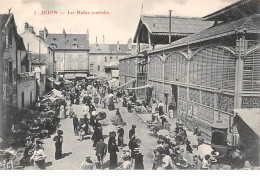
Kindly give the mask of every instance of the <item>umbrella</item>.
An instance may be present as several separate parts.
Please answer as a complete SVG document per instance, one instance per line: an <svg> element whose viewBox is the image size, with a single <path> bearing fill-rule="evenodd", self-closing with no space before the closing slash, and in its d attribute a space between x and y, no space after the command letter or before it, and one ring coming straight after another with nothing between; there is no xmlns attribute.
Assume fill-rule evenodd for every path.
<svg viewBox="0 0 260 176"><path fill-rule="evenodd" d="M169 131L165 130L167 129L161 129L163 130L159 130L157 133L157 135L166 136L170 135L169 134Z"/></svg>

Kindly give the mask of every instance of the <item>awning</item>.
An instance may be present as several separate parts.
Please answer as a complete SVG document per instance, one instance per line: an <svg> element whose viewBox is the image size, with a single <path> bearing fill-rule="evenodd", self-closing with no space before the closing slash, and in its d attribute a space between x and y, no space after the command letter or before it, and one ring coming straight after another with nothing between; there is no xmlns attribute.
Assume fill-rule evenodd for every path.
<svg viewBox="0 0 260 176"><path fill-rule="evenodd" d="M146 86L142 86L133 88L127 88L128 90L132 90L141 89L153 87L153 85L144 85Z"/></svg>
<svg viewBox="0 0 260 176"><path fill-rule="evenodd" d="M57 85L60 85L62 83L58 81L55 81L56 86Z"/></svg>
<svg viewBox="0 0 260 176"><path fill-rule="evenodd" d="M119 76L119 70L111 70L111 74L114 79L115 77L118 78Z"/></svg>
<svg viewBox="0 0 260 176"><path fill-rule="evenodd" d="M97 79L99 77L90 76L92 77L89 77L85 78L90 80L93 79Z"/></svg>
<svg viewBox="0 0 260 176"><path fill-rule="evenodd" d="M52 77L48 77L48 80L52 82L55 82L55 79Z"/></svg>
<svg viewBox="0 0 260 176"><path fill-rule="evenodd" d="M121 88L134 81L136 80L134 79L130 79L129 81L125 83L118 87L119 88Z"/></svg>
<svg viewBox="0 0 260 176"><path fill-rule="evenodd" d="M119 80L117 79L110 79L112 80L106 81L110 84L108 85L111 86L118 87L119 85Z"/></svg>
<svg viewBox="0 0 260 176"><path fill-rule="evenodd" d="M237 114L251 129L255 132L258 137L260 137L260 108L254 108L250 109L234 109L234 112L237 113Z"/></svg>
<svg viewBox="0 0 260 176"><path fill-rule="evenodd" d="M75 74L65 74L65 77L63 78L68 79L75 79L76 78Z"/></svg>
<svg viewBox="0 0 260 176"><path fill-rule="evenodd" d="M85 73L76 73L75 76L78 77L85 77L83 78L87 77L87 74Z"/></svg>

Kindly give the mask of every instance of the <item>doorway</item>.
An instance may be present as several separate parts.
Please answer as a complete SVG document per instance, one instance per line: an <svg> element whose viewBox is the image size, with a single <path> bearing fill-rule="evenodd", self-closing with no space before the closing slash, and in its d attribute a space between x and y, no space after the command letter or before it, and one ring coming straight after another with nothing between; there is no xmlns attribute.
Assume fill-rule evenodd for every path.
<svg viewBox="0 0 260 176"><path fill-rule="evenodd" d="M176 106L178 106L177 101L178 103L178 86L176 85L171 85L172 89L172 100L169 100L171 104L172 101L174 108L174 117L177 117L177 111L178 107Z"/></svg>

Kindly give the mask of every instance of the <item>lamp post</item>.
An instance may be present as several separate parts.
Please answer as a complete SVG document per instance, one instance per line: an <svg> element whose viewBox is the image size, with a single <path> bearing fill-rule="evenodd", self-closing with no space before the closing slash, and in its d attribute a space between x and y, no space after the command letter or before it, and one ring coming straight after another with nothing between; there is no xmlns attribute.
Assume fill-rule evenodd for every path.
<svg viewBox="0 0 260 176"><path fill-rule="evenodd" d="M221 97L223 94L223 92L221 88L218 88L216 91L216 92L218 99L218 103L217 101L218 105L218 118L216 122L218 123L222 123L222 121L220 117L220 109Z"/></svg>

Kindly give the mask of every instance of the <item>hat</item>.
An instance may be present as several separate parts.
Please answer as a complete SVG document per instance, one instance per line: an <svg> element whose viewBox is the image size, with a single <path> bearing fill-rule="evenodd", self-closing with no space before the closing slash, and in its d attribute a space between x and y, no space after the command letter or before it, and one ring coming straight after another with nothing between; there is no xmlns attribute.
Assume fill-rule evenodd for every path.
<svg viewBox="0 0 260 176"><path fill-rule="evenodd" d="M211 155L215 157L218 156L219 156L219 152L213 151L212 150Z"/></svg>
<svg viewBox="0 0 260 176"><path fill-rule="evenodd" d="M139 148L135 148L134 151L135 152L139 152Z"/></svg>
<svg viewBox="0 0 260 176"><path fill-rule="evenodd" d="M132 125L132 128L136 128L136 125Z"/></svg>
<svg viewBox="0 0 260 176"><path fill-rule="evenodd" d="M216 163L217 161L215 157L213 155L212 157L211 155L210 160L212 163Z"/></svg>

